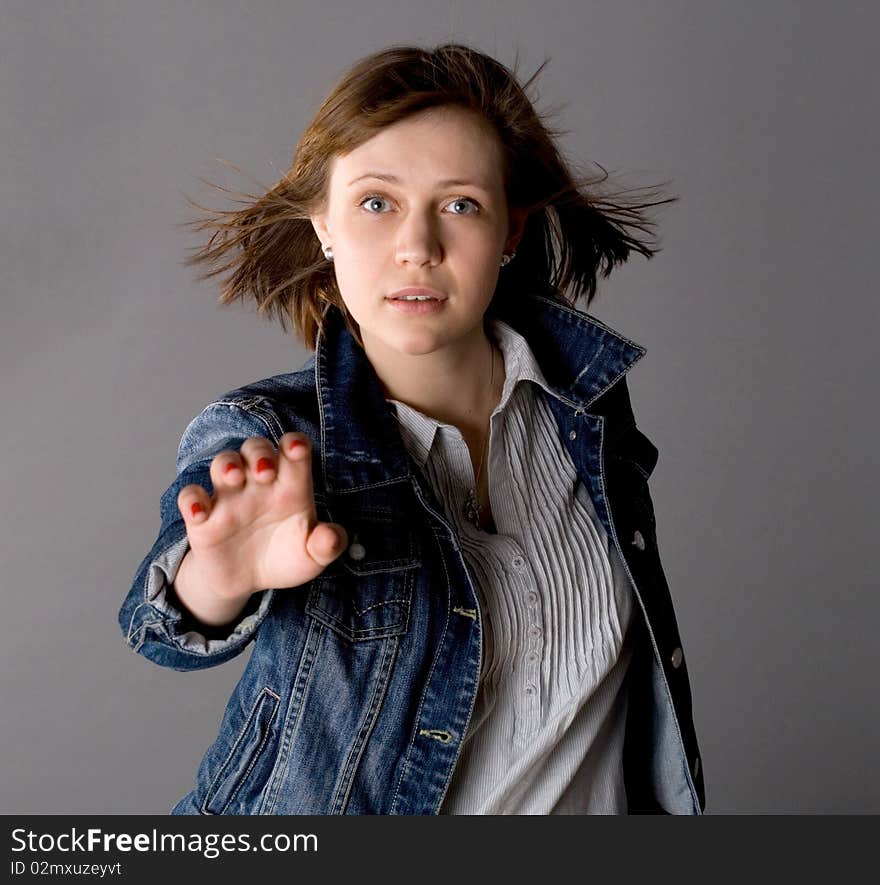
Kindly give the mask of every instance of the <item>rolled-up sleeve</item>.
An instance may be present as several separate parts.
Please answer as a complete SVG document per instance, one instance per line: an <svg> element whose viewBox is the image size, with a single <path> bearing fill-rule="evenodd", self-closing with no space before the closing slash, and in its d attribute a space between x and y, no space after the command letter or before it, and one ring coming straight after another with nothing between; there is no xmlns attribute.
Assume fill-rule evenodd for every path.
<svg viewBox="0 0 880 885"><path fill-rule="evenodd" d="M242 402L218 401L208 406L189 424L181 438L177 459L177 477L162 495L160 503L161 527L153 547L141 563L119 613L119 623L129 647L159 665L180 670L190 670L215 666L238 655L252 639L270 609L275 590L268 588L252 595L236 624L222 628L210 628L197 622L178 601L173 584L179 567L189 548L185 525L177 506L177 496L184 486L197 483L213 494L209 468L214 456L225 449L238 450L248 437L264 436L277 447L282 430L267 401L251 399Z"/></svg>

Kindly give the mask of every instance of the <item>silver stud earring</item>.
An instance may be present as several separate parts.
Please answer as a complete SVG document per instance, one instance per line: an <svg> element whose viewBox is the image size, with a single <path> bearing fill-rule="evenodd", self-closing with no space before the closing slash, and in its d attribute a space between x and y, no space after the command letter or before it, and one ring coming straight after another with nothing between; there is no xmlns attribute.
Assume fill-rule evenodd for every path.
<svg viewBox="0 0 880 885"><path fill-rule="evenodd" d="M332 247L328 245L321 248L325 257L329 261L333 261L333 254Z"/></svg>
<svg viewBox="0 0 880 885"><path fill-rule="evenodd" d="M516 253L512 252L508 254L507 253L503 253L501 261L501 266L503 267L509 264L511 260L515 257Z"/></svg>

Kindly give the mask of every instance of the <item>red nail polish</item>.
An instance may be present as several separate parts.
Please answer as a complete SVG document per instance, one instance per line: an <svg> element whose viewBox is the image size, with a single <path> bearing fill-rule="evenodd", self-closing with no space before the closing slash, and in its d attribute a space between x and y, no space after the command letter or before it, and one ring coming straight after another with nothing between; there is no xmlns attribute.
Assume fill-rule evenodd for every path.
<svg viewBox="0 0 880 885"><path fill-rule="evenodd" d="M231 462L226 465L224 469L224 473L228 473L234 470L238 469L238 464Z"/></svg>
<svg viewBox="0 0 880 885"><path fill-rule="evenodd" d="M303 441L299 440L292 440L289 445L289 451L293 452L299 447L306 445Z"/></svg>
<svg viewBox="0 0 880 885"><path fill-rule="evenodd" d="M264 457L259 459L256 465L256 472L258 473L271 468L273 464L269 458Z"/></svg>
<svg viewBox="0 0 880 885"><path fill-rule="evenodd" d="M204 512L204 508L200 503L196 502L191 505L191 512L193 516L197 515Z"/></svg>

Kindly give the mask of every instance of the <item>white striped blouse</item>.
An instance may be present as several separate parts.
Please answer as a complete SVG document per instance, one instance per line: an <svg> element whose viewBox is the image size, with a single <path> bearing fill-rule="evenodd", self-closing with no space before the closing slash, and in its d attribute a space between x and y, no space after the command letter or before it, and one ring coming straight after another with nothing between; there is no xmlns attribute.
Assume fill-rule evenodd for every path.
<svg viewBox="0 0 880 885"><path fill-rule="evenodd" d="M632 652L625 640L634 607L627 575L560 438L555 420L538 388L549 388L525 339L504 321L490 318L486 327L503 353L506 376L501 399L491 417L487 464L490 502L497 535L477 529L466 517L465 501L474 479L468 447L457 427L437 421L397 400L393 401L405 447L430 484L457 533L482 610L483 658L477 698L458 761L441 809L444 814L612 814L627 812L622 763L627 698L625 676Z"/></svg>

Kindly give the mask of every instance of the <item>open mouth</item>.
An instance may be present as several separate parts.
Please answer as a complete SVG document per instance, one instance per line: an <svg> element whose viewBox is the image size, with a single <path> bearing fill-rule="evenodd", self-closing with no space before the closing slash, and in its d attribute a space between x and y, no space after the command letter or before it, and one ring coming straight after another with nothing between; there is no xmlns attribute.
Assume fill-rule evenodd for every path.
<svg viewBox="0 0 880 885"><path fill-rule="evenodd" d="M396 312L406 315L423 315L436 313L442 311L448 296L433 291L415 290L410 290L404 290L386 298L386 299Z"/></svg>
<svg viewBox="0 0 880 885"><path fill-rule="evenodd" d="M417 303L432 302L441 302L447 300L447 296L443 293L426 287L408 287L397 291L386 298L395 302Z"/></svg>

